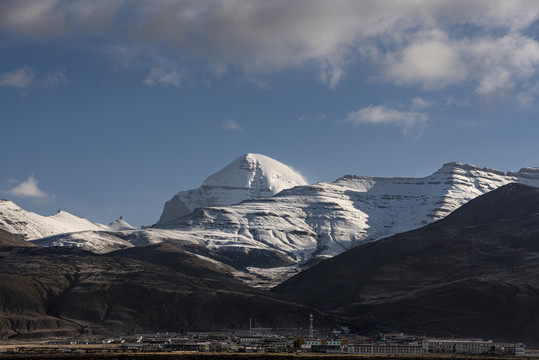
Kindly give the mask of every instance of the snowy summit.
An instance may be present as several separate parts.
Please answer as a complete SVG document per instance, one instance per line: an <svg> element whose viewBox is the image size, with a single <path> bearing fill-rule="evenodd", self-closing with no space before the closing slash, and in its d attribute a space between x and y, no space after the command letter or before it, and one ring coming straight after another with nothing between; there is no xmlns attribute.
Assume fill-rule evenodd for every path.
<svg viewBox="0 0 539 360"><path fill-rule="evenodd" d="M105 227L105 230L116 231L135 230L136 228L128 223L121 217L119 219L112 221L109 225Z"/></svg>
<svg viewBox="0 0 539 360"><path fill-rule="evenodd" d="M192 212L195 208L215 206L226 206L236 204L246 200L273 196L280 191L300 185L308 185L307 181L297 172L288 166L264 155L247 153L238 158L218 172L208 177L199 188L178 193L171 200L167 201L158 223L166 223L188 214Z"/></svg>

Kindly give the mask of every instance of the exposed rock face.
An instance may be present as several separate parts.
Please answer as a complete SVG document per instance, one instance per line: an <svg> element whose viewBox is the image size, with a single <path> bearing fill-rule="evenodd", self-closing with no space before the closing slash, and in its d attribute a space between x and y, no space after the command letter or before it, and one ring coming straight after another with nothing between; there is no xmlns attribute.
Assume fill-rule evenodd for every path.
<svg viewBox="0 0 539 360"><path fill-rule="evenodd" d="M208 177L198 189L180 192L165 204L163 212L159 220L159 224L167 223L190 213L196 208L214 206L226 206L240 203L241 201L272 196L281 191L295 186L308 184L302 176L289 167L264 155L256 154L245 154L232 162L220 171Z"/></svg>
<svg viewBox="0 0 539 360"><path fill-rule="evenodd" d="M498 340L524 341L529 345L537 345L539 336L539 315L536 310L539 303L539 189L521 184L509 184L469 202L445 218L425 227L357 247L302 272L277 287L274 291L315 307L349 317L351 324L361 331L404 331L440 335L452 335L491 338Z"/></svg>

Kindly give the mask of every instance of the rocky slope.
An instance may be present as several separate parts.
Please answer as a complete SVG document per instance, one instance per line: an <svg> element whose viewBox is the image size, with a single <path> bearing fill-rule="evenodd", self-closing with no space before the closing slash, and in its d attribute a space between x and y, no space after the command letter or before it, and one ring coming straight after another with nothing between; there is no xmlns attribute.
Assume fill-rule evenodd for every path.
<svg viewBox="0 0 539 360"><path fill-rule="evenodd" d="M272 196L281 191L299 185L307 185L306 180L298 173L286 165L264 155L247 153L238 158L218 172L208 177L199 188L180 192L167 202L158 223L163 224L174 220L190 213L196 208L215 206L224 206L236 204L245 200Z"/></svg>
<svg viewBox="0 0 539 360"><path fill-rule="evenodd" d="M275 292L314 307L348 317L351 324L360 331L399 331L461 336L482 337L513 341L524 341L530 345L539 344L539 254L539 189L521 184L509 184L472 200L445 218L425 227L357 247L300 273L275 288Z"/></svg>

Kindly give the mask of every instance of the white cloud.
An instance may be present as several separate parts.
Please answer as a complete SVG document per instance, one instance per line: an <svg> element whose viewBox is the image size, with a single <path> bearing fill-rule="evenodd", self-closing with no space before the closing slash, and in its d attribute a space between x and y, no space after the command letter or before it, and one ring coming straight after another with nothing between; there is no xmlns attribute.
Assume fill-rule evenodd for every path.
<svg viewBox="0 0 539 360"><path fill-rule="evenodd" d="M473 69L478 82L476 90L480 95L486 95L512 87L517 81L526 80L537 73L539 62L539 43L533 39L515 34L511 34L501 38L493 39L482 39L470 44L467 50L469 52Z"/></svg>
<svg viewBox="0 0 539 360"><path fill-rule="evenodd" d="M34 78L34 73L32 69L28 65L24 65L21 69L14 70L10 72L6 73L0 74L0 86L7 87L13 87L21 89L25 89L32 85Z"/></svg>
<svg viewBox="0 0 539 360"><path fill-rule="evenodd" d="M446 35L436 31L436 36L430 39L426 39L422 36L418 39L414 39L396 54L386 54L385 73L387 78L396 82L409 85L419 85L427 89L441 89L450 85L468 83L474 84L475 92L482 97L488 97L501 93L511 92L520 83L539 73L539 42L519 34L510 34L499 38L491 37L468 39L451 39Z"/></svg>
<svg viewBox="0 0 539 360"><path fill-rule="evenodd" d="M52 88L61 85L69 84L69 80L66 75L66 71L64 69L48 72L45 78L37 78L34 73L34 70L28 65L24 65L22 68L14 70L10 72L0 74L0 86L5 87L13 87L22 90L34 87L38 87L40 86L48 88Z"/></svg>
<svg viewBox="0 0 539 360"><path fill-rule="evenodd" d="M48 88L52 88L61 85L66 85L70 82L66 75L66 70L62 69L60 70L53 71L48 73L46 77L42 82L43 86L47 87Z"/></svg>
<svg viewBox="0 0 539 360"><path fill-rule="evenodd" d="M38 180L34 178L33 173L26 181L21 183L13 188L7 192L7 194L15 196L25 197L44 198L48 197L48 194L39 189L38 184Z"/></svg>
<svg viewBox="0 0 539 360"><path fill-rule="evenodd" d="M415 109L423 109L429 107L433 105L431 102L424 99L420 97L417 97L410 100L412 104L412 108Z"/></svg>
<svg viewBox="0 0 539 360"><path fill-rule="evenodd" d="M246 77L247 82L254 84L256 86L261 90L271 90L271 85L267 82L255 77L248 76L247 79Z"/></svg>
<svg viewBox="0 0 539 360"><path fill-rule="evenodd" d="M227 119L221 123L221 127L227 130L236 130L234 131L242 130L242 128L240 124L236 121L232 119Z"/></svg>
<svg viewBox="0 0 539 360"><path fill-rule="evenodd" d="M522 105L527 106L533 103L534 99L539 93L539 82L532 84L525 84L522 91L516 95L516 101Z"/></svg>
<svg viewBox="0 0 539 360"><path fill-rule="evenodd" d="M427 127L428 117L426 113L411 111L404 111L390 108L382 105L374 106L371 104L365 108L347 113L343 121L346 122L351 123L357 126L364 124L393 124L398 126L401 128L404 135L411 135L419 138Z"/></svg>
<svg viewBox="0 0 539 360"><path fill-rule="evenodd" d="M403 48L399 54L395 56L391 54L387 56L387 78L394 80L399 83L409 84L418 83L422 84L426 89L439 89L451 84L463 82L468 76L469 70L464 62L458 47L453 45L451 41L447 39L420 39L411 43L407 46Z"/></svg>
<svg viewBox="0 0 539 360"><path fill-rule="evenodd" d="M144 84L154 87L159 85L164 86L173 86L179 88L180 86L180 76L176 71L172 70L166 70L162 68L157 68L152 68L143 81Z"/></svg>
<svg viewBox="0 0 539 360"><path fill-rule="evenodd" d="M322 113L314 113L316 114L307 115L303 114L296 119L299 122L305 122L307 121L312 122L316 122L318 123L326 119L326 114Z"/></svg>
<svg viewBox="0 0 539 360"><path fill-rule="evenodd" d="M470 106L470 99L468 98L456 98L455 96L451 95L444 95L443 94L442 99L443 102L446 107L450 107L465 108Z"/></svg>

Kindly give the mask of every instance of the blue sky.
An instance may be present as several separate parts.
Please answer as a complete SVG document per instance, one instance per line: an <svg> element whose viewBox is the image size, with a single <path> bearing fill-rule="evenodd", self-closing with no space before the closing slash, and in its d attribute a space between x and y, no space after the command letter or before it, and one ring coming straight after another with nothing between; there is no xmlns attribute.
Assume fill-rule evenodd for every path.
<svg viewBox="0 0 539 360"><path fill-rule="evenodd" d="M512 172L526 166L539 166L538 117L539 75L539 1L456 1L389 1L262 0L198 1L0 0L0 103L2 167L0 179L0 197L9 198L26 209L46 215L60 209L106 224L121 215L135 226L152 224L159 218L164 202L180 191L198 187L205 178L246 152L265 154L299 170L310 182L330 181L347 174L383 176L427 176L448 161L458 161Z"/></svg>

